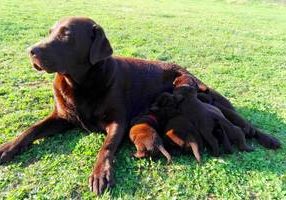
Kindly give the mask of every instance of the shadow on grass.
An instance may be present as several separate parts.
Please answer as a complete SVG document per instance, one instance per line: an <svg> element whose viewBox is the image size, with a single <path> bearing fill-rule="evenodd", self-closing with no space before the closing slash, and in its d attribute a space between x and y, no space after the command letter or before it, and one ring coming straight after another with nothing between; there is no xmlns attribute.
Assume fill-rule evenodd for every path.
<svg viewBox="0 0 286 200"><path fill-rule="evenodd" d="M5 163L5 165L9 165L9 163L21 163L22 168L23 167L28 167L32 164L37 162L43 158L48 155L50 156L52 155L56 156L64 154L71 154L77 144L79 140L85 136L80 130L74 129L76 130L72 130L65 133L60 133L60 134L35 141L33 145L32 145L25 151L15 157L11 162Z"/></svg>
<svg viewBox="0 0 286 200"><path fill-rule="evenodd" d="M279 176L285 173L286 168L285 153L285 145L286 139L285 135L286 125L276 114L256 110L247 108L238 108L238 110L242 115L247 117L255 126L279 138L282 144L282 148L276 151L274 157L273 150L267 150L258 144L253 140L249 140L248 143L250 143L255 147L255 151L250 153L242 153L237 151L231 155L222 155L221 158L225 164L220 166L220 168L233 174L246 174L250 171L256 171L275 174ZM153 190L144 177L147 174L141 174L140 171L148 171L148 165L151 164L147 161L142 162L131 157L131 152L136 150L128 141L126 136L126 138L122 145L121 151L117 154L115 168L116 186L111 192L111 196L115 198L119 198L123 195L132 196L136 193L140 193L143 188ZM21 166L26 167L40 160L47 155L52 155L56 156L64 154L71 154L76 147L78 142L85 136L80 130L74 130L67 133L48 138L38 142L30 147L27 151L13 159L12 163L21 163ZM158 171L161 177L168 180L168 167L172 168L172 165L178 165L189 166L191 171L195 168L196 164L193 157L183 155L181 156L175 156L173 164L169 166L165 162L164 158L160 158L157 162L159 162L163 169ZM204 152L202 165L199 167L203 167L205 163L213 158Z"/></svg>

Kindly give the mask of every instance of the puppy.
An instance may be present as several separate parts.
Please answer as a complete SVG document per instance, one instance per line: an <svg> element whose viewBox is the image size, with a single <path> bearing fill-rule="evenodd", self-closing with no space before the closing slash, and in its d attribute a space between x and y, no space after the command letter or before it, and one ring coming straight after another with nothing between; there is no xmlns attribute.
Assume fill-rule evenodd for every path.
<svg viewBox="0 0 286 200"><path fill-rule="evenodd" d="M168 163L171 161L171 157L168 151L164 148L162 140L158 133L162 128L168 118L173 116L175 114L171 110L167 114L164 109L160 110L156 108L157 103L152 105L148 112L139 116L135 118L131 121L131 127L129 133L129 137L131 141L135 144L137 151L134 156L138 158L142 158L147 156L156 149L160 151L167 159Z"/></svg>
<svg viewBox="0 0 286 200"><path fill-rule="evenodd" d="M201 102L197 97L197 93L198 87L194 86L185 86L183 85L174 89L174 94L177 99L181 99L179 107L182 111L183 115L191 121L202 136L206 140L210 146L212 150L213 156L219 156L219 148L217 140L212 133L217 125L219 125L223 131L232 143L236 143L240 151L252 151L252 148L246 144L245 137L241 129L235 126L225 118L221 112L216 108L211 105Z"/></svg>
<svg viewBox="0 0 286 200"><path fill-rule="evenodd" d="M256 128L250 123L248 122L236 112L234 110L230 109L223 104L221 104L219 100L211 93L208 92L208 91L204 91L206 92L204 93L199 92L197 96L201 101L214 106L218 108L229 121L233 124L239 127L243 130L244 133L246 138L254 138L263 146L267 148L277 149L281 146L280 142L275 138L272 136L268 134L263 133L263 132Z"/></svg>
<svg viewBox="0 0 286 200"><path fill-rule="evenodd" d="M164 148L163 143L161 138L157 132L152 126L153 123L157 123L157 118L152 115L144 115L132 126L129 133L129 137L136 147L137 151L134 155L135 157L140 158L146 157L148 156L150 152L152 152L156 149L158 149L166 158L168 162L168 164L171 160L171 156L168 151Z"/></svg>
<svg viewBox="0 0 286 200"><path fill-rule="evenodd" d="M164 130L165 136L171 144L178 146L182 149L189 151L192 151L197 161L200 162L201 158L200 154L200 150L202 150L203 146L201 138L197 130L193 125L187 118L183 116L181 111L178 109L177 105L179 100L174 95L167 93L162 93L157 99L153 105L152 110L162 115L167 117Z"/></svg>

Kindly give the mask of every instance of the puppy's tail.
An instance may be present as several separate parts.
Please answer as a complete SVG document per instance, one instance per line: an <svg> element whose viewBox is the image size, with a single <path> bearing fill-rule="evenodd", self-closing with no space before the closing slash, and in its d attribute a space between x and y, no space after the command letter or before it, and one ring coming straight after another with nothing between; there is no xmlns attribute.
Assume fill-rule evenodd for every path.
<svg viewBox="0 0 286 200"><path fill-rule="evenodd" d="M172 162L171 161L171 156L167 150L166 150L162 144L159 144L157 147L160 152L166 157L168 163Z"/></svg>

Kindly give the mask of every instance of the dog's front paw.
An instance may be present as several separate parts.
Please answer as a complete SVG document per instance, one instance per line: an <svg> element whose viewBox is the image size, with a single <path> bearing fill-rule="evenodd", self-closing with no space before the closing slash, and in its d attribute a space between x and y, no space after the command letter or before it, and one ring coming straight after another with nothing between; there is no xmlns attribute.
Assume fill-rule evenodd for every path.
<svg viewBox="0 0 286 200"><path fill-rule="evenodd" d="M7 162L11 160L18 151L19 149L17 145L12 142L8 142L6 143L1 145L0 148L0 164L6 163Z"/></svg>
<svg viewBox="0 0 286 200"><path fill-rule="evenodd" d="M101 195L106 189L110 188L114 185L115 181L114 180L112 168L110 159L109 161L107 158L105 161L96 164L96 165L92 173L89 178L89 186L91 191L96 193L97 195Z"/></svg>

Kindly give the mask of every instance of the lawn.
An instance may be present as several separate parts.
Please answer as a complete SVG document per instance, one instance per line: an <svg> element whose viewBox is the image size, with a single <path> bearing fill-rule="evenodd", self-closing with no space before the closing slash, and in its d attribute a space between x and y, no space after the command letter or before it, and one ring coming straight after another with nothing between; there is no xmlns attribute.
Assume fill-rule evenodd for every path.
<svg viewBox="0 0 286 200"><path fill-rule="evenodd" d="M202 164L198 165L192 156L185 155L173 157L174 162L168 166L163 158L136 160L129 155L136 149L126 140L123 144L115 160L116 184L113 190L103 194L102 199L259 199L286 199L286 34L286 4L241 0L234 1L178 0L111 1L105 0L96 1L82 0L51 0L47 1L33 0L26 1L16 0L0 0L0 144L13 138L27 127L48 114L53 108L52 80L54 75L36 72L31 66L25 49L46 36L53 23L63 16L80 15L89 16L103 26L114 49L114 54L175 62L185 67L209 85L230 99L241 114L258 127L280 139L284 147L276 151L264 149L252 140L248 142L256 148L253 153L243 153L237 152L214 159L205 152ZM104 139L104 134L93 133L87 136L82 130L76 130L35 142L32 147L9 163L0 167L0 199L91 199L96 196L89 191L87 181L98 151Z"/></svg>

